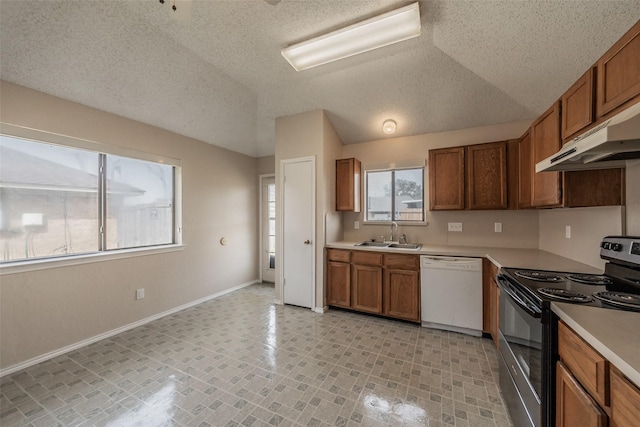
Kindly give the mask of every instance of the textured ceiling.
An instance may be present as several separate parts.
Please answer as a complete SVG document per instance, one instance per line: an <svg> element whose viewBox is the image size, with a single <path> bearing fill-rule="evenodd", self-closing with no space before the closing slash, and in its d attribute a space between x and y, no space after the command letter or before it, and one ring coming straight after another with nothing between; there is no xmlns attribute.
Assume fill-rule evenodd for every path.
<svg viewBox="0 0 640 427"><path fill-rule="evenodd" d="M536 118L630 27L640 18L640 1L420 1L423 28L421 37L298 73L280 56L280 48L409 3L389 0L282 0L274 6L263 0L177 0L178 12L170 11L171 0L162 5L156 0L84 0L0 0L0 75L2 79L256 157L274 154L275 118L319 108L325 109L344 144L386 138L381 129L383 119L394 118L398 123L397 137Z"/></svg>

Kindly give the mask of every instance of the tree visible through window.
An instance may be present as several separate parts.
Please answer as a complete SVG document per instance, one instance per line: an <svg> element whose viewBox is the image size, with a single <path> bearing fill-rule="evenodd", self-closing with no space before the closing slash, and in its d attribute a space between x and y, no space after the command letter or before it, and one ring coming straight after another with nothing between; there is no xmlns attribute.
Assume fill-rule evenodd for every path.
<svg viewBox="0 0 640 427"><path fill-rule="evenodd" d="M402 169L375 171L369 171L365 172L366 195L366 209L365 220L373 222L378 221L424 221L423 187L424 179L424 168L415 168L411 169Z"/></svg>

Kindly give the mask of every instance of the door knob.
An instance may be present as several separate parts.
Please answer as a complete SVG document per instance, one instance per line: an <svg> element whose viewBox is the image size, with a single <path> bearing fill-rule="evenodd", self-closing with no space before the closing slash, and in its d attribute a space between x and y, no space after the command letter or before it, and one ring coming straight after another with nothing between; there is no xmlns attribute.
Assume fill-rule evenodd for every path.
<svg viewBox="0 0 640 427"><path fill-rule="evenodd" d="M308 239L304 241L305 246L306 245L309 245L311 243L310 240L309 241Z"/></svg>

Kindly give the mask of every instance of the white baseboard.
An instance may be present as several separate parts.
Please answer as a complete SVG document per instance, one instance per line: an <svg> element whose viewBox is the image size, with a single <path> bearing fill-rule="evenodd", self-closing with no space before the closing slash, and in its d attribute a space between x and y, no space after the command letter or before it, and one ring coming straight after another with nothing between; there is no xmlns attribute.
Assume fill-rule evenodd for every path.
<svg viewBox="0 0 640 427"><path fill-rule="evenodd" d="M278 299L274 299L274 304L281 305L283 305L283 302L282 301Z"/></svg>
<svg viewBox="0 0 640 427"><path fill-rule="evenodd" d="M328 306L323 306L325 307L317 307L313 309L314 312L322 314L328 310Z"/></svg>
<svg viewBox="0 0 640 427"><path fill-rule="evenodd" d="M254 280L217 293L174 308L146 318L109 331L61 348L30 359L0 370L0 378L37 364L91 344L129 330L146 324L161 318L200 304L254 284L260 282L260 280Z"/></svg>

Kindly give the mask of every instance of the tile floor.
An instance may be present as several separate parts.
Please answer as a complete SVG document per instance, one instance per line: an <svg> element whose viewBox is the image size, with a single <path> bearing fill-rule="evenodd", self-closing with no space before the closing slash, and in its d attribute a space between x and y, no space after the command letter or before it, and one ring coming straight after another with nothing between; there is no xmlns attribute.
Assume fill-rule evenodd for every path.
<svg viewBox="0 0 640 427"><path fill-rule="evenodd" d="M5 426L273 426L511 426L498 387L497 354L491 340L423 328L411 324L335 310L320 315L298 307L273 305L273 285L257 284L77 350L3 378L0 382L0 425Z"/></svg>

